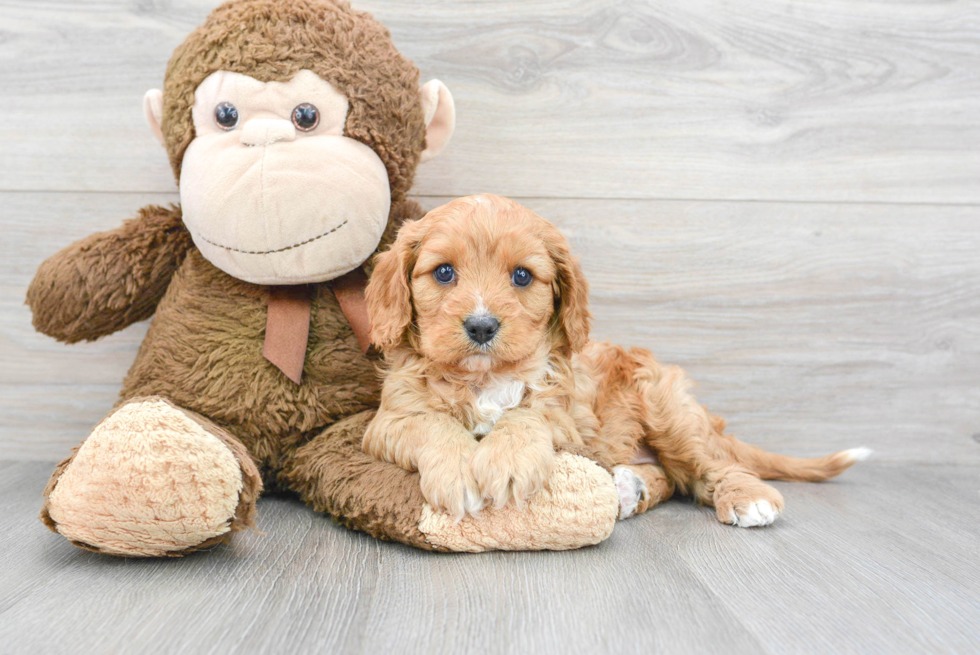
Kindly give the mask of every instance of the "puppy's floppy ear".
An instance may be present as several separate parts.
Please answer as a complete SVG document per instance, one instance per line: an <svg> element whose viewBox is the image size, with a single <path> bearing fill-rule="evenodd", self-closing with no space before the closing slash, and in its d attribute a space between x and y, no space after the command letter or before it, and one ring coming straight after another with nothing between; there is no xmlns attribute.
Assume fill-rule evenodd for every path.
<svg viewBox="0 0 980 655"><path fill-rule="evenodd" d="M414 262L414 253L421 240L422 230L419 221L407 221L401 226L395 241L390 248L376 256L375 265L365 292L371 326L370 336L373 343L383 350L399 345L412 320L411 292L409 275Z"/></svg>
<svg viewBox="0 0 980 655"><path fill-rule="evenodd" d="M556 228L550 226L544 236L549 253L556 265L557 273L553 286L555 298L555 314L552 320L552 324L562 351L567 355L583 349L589 342L592 316L588 305L589 291L588 284L577 259L571 254L568 242Z"/></svg>

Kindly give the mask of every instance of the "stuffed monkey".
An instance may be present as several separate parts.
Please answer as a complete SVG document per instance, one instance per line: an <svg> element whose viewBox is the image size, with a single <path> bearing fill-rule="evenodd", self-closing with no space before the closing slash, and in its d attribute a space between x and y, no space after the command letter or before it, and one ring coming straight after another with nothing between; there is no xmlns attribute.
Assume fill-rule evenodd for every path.
<svg viewBox="0 0 980 655"><path fill-rule="evenodd" d="M363 289L372 254L389 242L402 221L423 215L418 205L406 198L418 163L435 155L447 144L454 126L453 99L444 84L434 80L418 88L418 70L396 50L384 26L339 0L234 0L217 8L176 50L167 68L163 91L148 91L143 104L147 120L169 157L180 191L181 207L146 207L119 228L83 239L43 262L28 291L36 329L66 343L96 339L153 316L149 331L126 378L117 406L54 472L46 488L41 520L79 547L119 556L177 556L224 541L234 532L254 524L257 498L264 489L291 492L350 527L421 548L443 550L570 548L599 542L610 534L618 511L618 495L606 470L580 454L561 454L551 484L525 510L505 509L455 523L424 504L416 474L374 459L361 451L362 434L378 403L380 380L368 349Z"/></svg>

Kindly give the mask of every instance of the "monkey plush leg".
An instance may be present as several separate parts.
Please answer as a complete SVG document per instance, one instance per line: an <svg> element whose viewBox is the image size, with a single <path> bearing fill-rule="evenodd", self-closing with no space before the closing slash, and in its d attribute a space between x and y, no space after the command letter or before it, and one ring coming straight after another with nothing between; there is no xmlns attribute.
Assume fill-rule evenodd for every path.
<svg viewBox="0 0 980 655"><path fill-rule="evenodd" d="M107 554L136 557L177 556L224 541L233 532L253 525L256 499L261 491L261 478L245 447L234 437L206 419L158 397L129 400L106 417L72 455L57 467L46 489L41 518L46 525L80 547Z"/></svg>
<svg viewBox="0 0 980 655"><path fill-rule="evenodd" d="M498 510L487 508L478 517L467 517L457 523L448 515L436 512L426 504L420 490L418 474L369 456L361 448L363 434L374 413L369 411L348 418L335 424L300 448L286 464L281 480L317 510L329 513L350 528L364 531L378 538L397 541L428 550L477 552L491 550L565 550L599 543L611 534L619 509L619 497L608 471L586 457L567 452L557 453L548 488L533 495L523 510L508 506Z"/></svg>

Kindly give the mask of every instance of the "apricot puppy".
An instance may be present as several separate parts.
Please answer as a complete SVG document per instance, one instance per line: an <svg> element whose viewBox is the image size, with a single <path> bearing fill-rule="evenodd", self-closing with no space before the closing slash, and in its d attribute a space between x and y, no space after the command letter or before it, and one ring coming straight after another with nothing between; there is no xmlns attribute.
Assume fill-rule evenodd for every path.
<svg viewBox="0 0 980 655"><path fill-rule="evenodd" d="M815 481L833 477L870 452L857 448L818 459L799 459L764 452L723 433L724 421L709 414L688 391L689 380L680 368L661 366L649 351L589 341L588 285L564 238L553 225L512 200L490 195L460 198L403 225L392 248L378 255L367 293L373 340L384 351L388 368L379 411L364 435L364 449L370 454L420 473L422 492L429 504L459 519L487 504L522 503L550 477L555 446L568 443L587 446L612 467L621 498L620 519L645 511L678 491L714 507L720 521L745 527L770 524L783 509L782 495L761 478Z"/></svg>

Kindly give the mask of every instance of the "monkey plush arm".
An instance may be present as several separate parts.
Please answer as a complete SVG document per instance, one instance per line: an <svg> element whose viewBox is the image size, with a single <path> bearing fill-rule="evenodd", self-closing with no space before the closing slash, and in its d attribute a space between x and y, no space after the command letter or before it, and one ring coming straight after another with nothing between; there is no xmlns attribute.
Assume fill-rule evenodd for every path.
<svg viewBox="0 0 980 655"><path fill-rule="evenodd" d="M183 226L179 207L146 206L137 216L116 229L92 235L69 246L46 260L39 268L27 292L27 302L33 313L33 324L37 330L66 343L97 339L151 316L192 243L190 235Z"/></svg>

